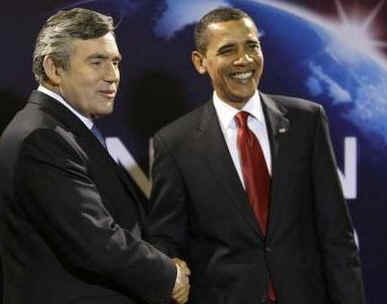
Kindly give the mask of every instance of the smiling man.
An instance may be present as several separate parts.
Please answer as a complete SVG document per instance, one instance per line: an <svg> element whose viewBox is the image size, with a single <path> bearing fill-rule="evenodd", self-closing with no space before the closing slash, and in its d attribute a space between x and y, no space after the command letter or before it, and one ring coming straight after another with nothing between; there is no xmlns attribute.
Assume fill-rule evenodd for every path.
<svg viewBox="0 0 387 304"><path fill-rule="evenodd" d="M196 50L192 53L193 63L200 74L208 73L212 81L212 84L218 97L224 102L235 108L241 109L244 105L256 92L263 69L263 56L258 36L258 32L256 26L250 18L243 18L233 22L215 22L208 24L206 32L202 38L199 33L197 40L198 45ZM212 42L206 45L204 39Z"/></svg>
<svg viewBox="0 0 387 304"><path fill-rule="evenodd" d="M98 304L169 303L171 297L179 303L186 302L189 290L188 277L189 271L181 260L172 260L143 240L143 201L138 195L132 182L110 156L105 147L103 137L95 126L95 119L112 113L120 77L119 66L121 56L116 43L112 18L90 10L77 8L67 11L61 11L48 19L38 35L33 58L33 71L39 86L31 95L27 104L15 117L4 132L0 140L0 245L4 276L4 304L43 303L47 304L86 303Z"/></svg>
<svg viewBox="0 0 387 304"><path fill-rule="evenodd" d="M235 303L251 304L264 303L293 304L365 304L359 255L355 244L352 225L337 173L326 117L321 105L296 98L265 94L257 90L264 63L257 27L245 12L231 8L220 8L210 12L199 21L195 29L196 50L192 54L193 63L199 74L209 74L214 91L212 99L201 107L159 131L154 137L154 161L152 171L153 184L149 214L149 227L153 244L170 256L185 259L192 271L190 304L210 303L214 304Z"/></svg>

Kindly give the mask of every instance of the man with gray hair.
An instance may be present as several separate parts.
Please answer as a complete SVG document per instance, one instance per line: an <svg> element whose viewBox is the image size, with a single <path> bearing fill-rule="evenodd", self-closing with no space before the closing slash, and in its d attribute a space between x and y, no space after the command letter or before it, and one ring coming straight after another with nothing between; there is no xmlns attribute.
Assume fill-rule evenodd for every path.
<svg viewBox="0 0 387 304"><path fill-rule="evenodd" d="M0 245L4 275L4 304L45 303L107 303L111 304L148 303L168 303L171 297L179 303L186 303L189 291L188 272L185 263L177 259L172 260L142 239L143 219L142 199L127 176L107 152L103 137L95 126L94 119L112 113L119 82L119 64L121 56L116 43L112 18L90 10L78 8L59 12L48 19L38 35L33 60L33 71L39 86L31 95L27 104L14 118L4 132L0 141Z"/></svg>

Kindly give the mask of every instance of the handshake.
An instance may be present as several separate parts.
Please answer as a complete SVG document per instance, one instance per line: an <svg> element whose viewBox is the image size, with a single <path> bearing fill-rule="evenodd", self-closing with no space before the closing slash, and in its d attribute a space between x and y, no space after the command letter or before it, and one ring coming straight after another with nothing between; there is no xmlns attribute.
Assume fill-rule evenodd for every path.
<svg viewBox="0 0 387 304"><path fill-rule="evenodd" d="M177 274L175 284L173 289L172 294L173 303L183 304L187 302L189 294L190 287L189 280L189 275L191 274L190 270L187 265L184 261L178 258L174 258L171 260L175 263L177 270Z"/></svg>

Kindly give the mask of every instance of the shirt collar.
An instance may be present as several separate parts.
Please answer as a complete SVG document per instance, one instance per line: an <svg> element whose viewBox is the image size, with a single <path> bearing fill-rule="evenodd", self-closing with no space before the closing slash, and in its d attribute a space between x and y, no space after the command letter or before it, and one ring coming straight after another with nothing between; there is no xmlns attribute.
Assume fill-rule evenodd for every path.
<svg viewBox="0 0 387 304"><path fill-rule="evenodd" d="M222 101L218 96L214 90L213 96L213 100L216 111L220 122L225 129L237 127L236 126L234 118L236 114L242 111L248 112L253 118L257 119L260 123L264 124L265 123L263 111L261 102L260 97L257 90L255 93L246 103L241 110L235 108Z"/></svg>
<svg viewBox="0 0 387 304"><path fill-rule="evenodd" d="M93 121L90 119L81 114L77 111L71 106L70 107L69 103L64 100L63 97L56 93L48 89L42 85L39 85L38 89L37 90L55 99L62 104L67 108L74 114L85 124L88 129L91 129L93 125Z"/></svg>

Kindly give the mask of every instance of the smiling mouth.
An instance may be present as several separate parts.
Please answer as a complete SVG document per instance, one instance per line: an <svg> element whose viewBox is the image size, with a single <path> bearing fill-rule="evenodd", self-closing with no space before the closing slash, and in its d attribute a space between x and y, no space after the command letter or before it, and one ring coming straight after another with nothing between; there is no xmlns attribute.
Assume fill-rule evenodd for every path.
<svg viewBox="0 0 387 304"><path fill-rule="evenodd" d="M231 79L236 80L244 84L246 83L253 77L254 73L253 71L248 71L250 72L239 72L231 73L230 76Z"/></svg>

